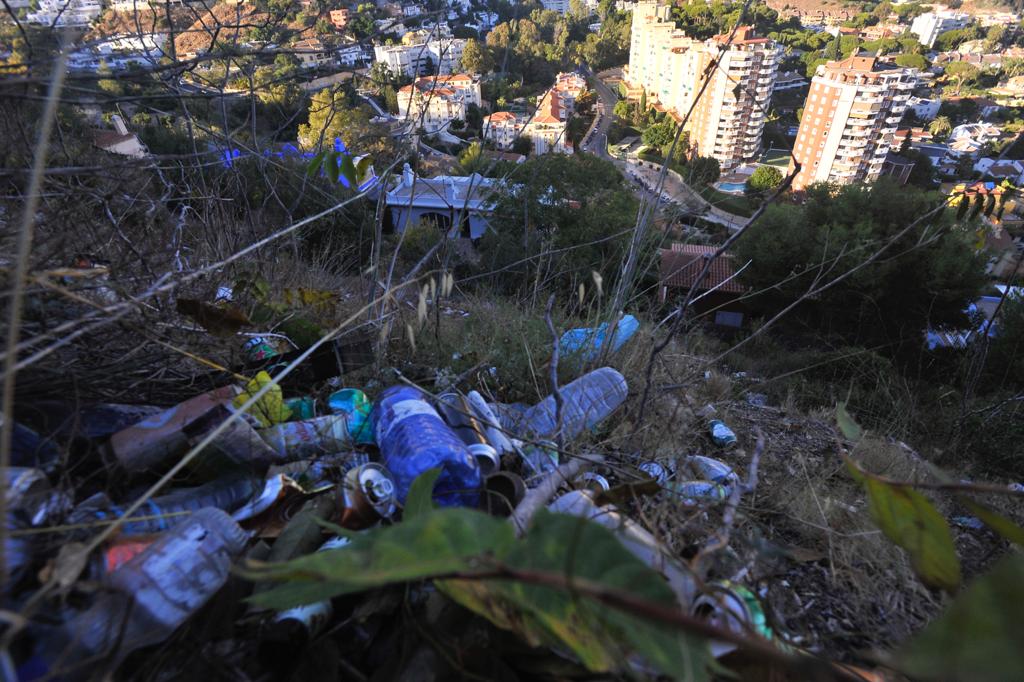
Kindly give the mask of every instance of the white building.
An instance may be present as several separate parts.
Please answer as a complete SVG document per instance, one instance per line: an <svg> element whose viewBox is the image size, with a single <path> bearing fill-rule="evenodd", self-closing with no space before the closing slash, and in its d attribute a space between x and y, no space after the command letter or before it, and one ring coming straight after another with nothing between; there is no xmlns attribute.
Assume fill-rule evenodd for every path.
<svg viewBox="0 0 1024 682"><path fill-rule="evenodd" d="M93 138L94 145L107 152L126 156L133 158L144 158L148 151L136 135L128 130L121 116L116 114L112 116L113 131L106 130L94 131Z"/></svg>
<svg viewBox="0 0 1024 682"><path fill-rule="evenodd" d="M970 16L956 12L942 11L944 12L931 12L920 15L914 19L911 25L911 32L918 36L919 42L930 48L934 45L936 39L941 33L966 27L970 22Z"/></svg>
<svg viewBox="0 0 1024 682"><path fill-rule="evenodd" d="M82 26L90 24L102 14L102 6L100 0L39 0L39 9L35 12L29 12L26 18L29 23L51 26Z"/></svg>
<svg viewBox="0 0 1024 682"><path fill-rule="evenodd" d="M916 118L923 121L929 121L937 117L941 106L941 100L937 98L932 99L922 98L915 96L911 96L908 102L908 107L913 113Z"/></svg>
<svg viewBox="0 0 1024 682"><path fill-rule="evenodd" d="M353 43L339 48L336 53L338 63L342 66L347 67L351 67L368 60L368 56L366 50L360 43Z"/></svg>
<svg viewBox="0 0 1024 682"><path fill-rule="evenodd" d="M524 123L517 115L507 111L500 111L483 118L483 135L485 139L494 142L499 149L506 150L510 149L515 141L523 131Z"/></svg>
<svg viewBox="0 0 1024 682"><path fill-rule="evenodd" d="M432 224L452 238L461 237L475 239L481 238L488 227L488 218L493 211L494 203L491 197L498 181L473 174L467 177L441 176L430 178L417 177L406 163L401 178L395 186L386 193L385 197L392 224L399 233L411 225Z"/></svg>
<svg viewBox="0 0 1024 682"><path fill-rule="evenodd" d="M759 153L765 117L778 70L781 49L767 38L756 37L752 27L740 26L731 40L728 34L715 36L705 41L694 40L676 28L668 6L662 6L655 2L638 2L633 9L629 66L623 72L630 98L646 93L648 105L661 105L679 122L694 104L704 74L715 59L719 62L711 72L711 81L698 101L686 125L691 141L700 155L715 157L725 170L755 159Z"/></svg>
<svg viewBox="0 0 1024 682"><path fill-rule="evenodd" d="M465 120L469 105L479 106L481 101L481 92L479 80L464 74L446 76L418 78L413 84L402 87L398 93L398 113L400 118L409 120L417 127L422 127L431 133L444 128L455 119Z"/></svg>
<svg viewBox="0 0 1024 682"><path fill-rule="evenodd" d="M577 73L561 73L556 76L555 84L544 95L538 104L537 110L522 130L522 134L529 137L533 141L533 154L542 154L550 152L570 154L574 152L572 143L566 136L568 121L574 116L576 99L587 90L586 80Z"/></svg>
<svg viewBox="0 0 1024 682"><path fill-rule="evenodd" d="M544 9L551 10L564 14L568 12L570 8L569 0L541 0L541 3Z"/></svg>
<svg viewBox="0 0 1024 682"><path fill-rule="evenodd" d="M386 63L393 73L400 73L410 77L435 74L446 75L458 70L466 40L443 38L419 44L407 45L374 46L375 61Z"/></svg>
<svg viewBox="0 0 1024 682"><path fill-rule="evenodd" d="M332 57L330 53L318 38L310 38L295 42L291 47L295 56L299 61L301 66L308 69L321 67L332 63Z"/></svg>

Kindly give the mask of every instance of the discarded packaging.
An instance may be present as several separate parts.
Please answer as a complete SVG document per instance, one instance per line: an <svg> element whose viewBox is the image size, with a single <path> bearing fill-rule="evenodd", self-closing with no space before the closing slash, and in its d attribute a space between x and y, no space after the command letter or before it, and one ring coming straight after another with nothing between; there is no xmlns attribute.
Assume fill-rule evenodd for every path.
<svg viewBox="0 0 1024 682"><path fill-rule="evenodd" d="M42 526L47 520L70 508L70 501L66 495L53 490L47 477L39 469L11 466L4 469L5 483L5 496L8 509L17 510L25 516L31 526Z"/></svg>
<svg viewBox="0 0 1024 682"><path fill-rule="evenodd" d="M717 419L709 421L709 431L713 442L720 447L728 449L734 447L737 443L737 439L735 434L725 423Z"/></svg>
<svg viewBox="0 0 1024 682"><path fill-rule="evenodd" d="M349 470L340 488L339 512L340 516L339 525L352 530L366 529L383 519L391 518L395 512L395 482L389 472L378 463L368 463Z"/></svg>
<svg viewBox="0 0 1024 682"><path fill-rule="evenodd" d="M739 477L729 465L716 459L698 455L688 456L683 460L686 464L699 479L705 480L728 485L739 483Z"/></svg>
<svg viewBox="0 0 1024 682"><path fill-rule="evenodd" d="M330 600L324 600L278 612L273 619L277 623L293 622L299 625L306 639L312 638L321 632L333 616L334 612L333 606ZM336 537L327 541L316 551L321 552L342 549L351 543L350 539L342 537Z"/></svg>
<svg viewBox="0 0 1024 682"><path fill-rule="evenodd" d="M197 511L111 573L106 581L112 590L100 592L91 607L42 640L36 652L36 659L48 667L63 660L67 666L83 665L82 661L112 654L116 665L131 651L163 641L214 595L227 580L234 558L244 549L248 536L224 511L209 508ZM65 671L49 670L50 674L65 676ZM90 664L77 672L83 674L92 669Z"/></svg>
<svg viewBox="0 0 1024 682"><path fill-rule="evenodd" d="M564 439L571 440L600 423L614 412L626 400L628 388L625 378L613 368L604 367L585 374L560 389L563 401L561 420L561 432ZM551 395L525 412L523 423L525 430L539 437L545 438L554 436L558 430L557 410L555 397Z"/></svg>
<svg viewBox="0 0 1024 682"><path fill-rule="evenodd" d="M328 406L334 414L346 414L349 419L349 432L356 443L361 444L374 444L374 439L370 416L372 409L372 403L362 390L351 388L345 388L332 393L328 399Z"/></svg>
<svg viewBox="0 0 1024 682"><path fill-rule="evenodd" d="M131 473L155 470L168 460L185 453L189 447L186 428L214 409L228 404L241 391L237 386L229 385L194 397L167 410L148 417L137 423L112 435L107 447L122 468Z"/></svg>
<svg viewBox="0 0 1024 682"><path fill-rule="evenodd" d="M348 414L343 413L302 421L281 423L258 431L259 435L278 455L292 459L305 459L350 449L355 443L352 433L353 424Z"/></svg>
<svg viewBox="0 0 1024 682"><path fill-rule="evenodd" d="M728 487L708 481L682 481L672 485L671 490L683 498L682 503L687 506L695 506L702 501L718 501L727 499L731 492Z"/></svg>
<svg viewBox="0 0 1024 682"><path fill-rule="evenodd" d="M660 485L664 486L675 473L670 471L667 467L658 462L650 461L642 463L638 467L639 471L643 472L652 478Z"/></svg>
<svg viewBox="0 0 1024 682"><path fill-rule="evenodd" d="M553 471L559 466L559 455L556 442L542 440L532 444L525 445L522 449L523 458L534 473L542 474Z"/></svg>
<svg viewBox="0 0 1024 682"><path fill-rule="evenodd" d="M610 490L610 484L604 476L593 472L588 471L581 474L573 483L574 488L580 490L588 490L595 493L598 493Z"/></svg>
<svg viewBox="0 0 1024 682"><path fill-rule="evenodd" d="M392 386L383 392L373 408L372 419L376 441L381 452L384 464L394 477L396 498L403 504L412 482L422 473L436 467L443 469L434 486L434 499L442 506L477 506L482 482L478 464L465 445L427 401L425 394L416 388L405 386Z"/></svg>
<svg viewBox="0 0 1024 682"><path fill-rule="evenodd" d="M315 399L311 397L306 396L302 397L286 399L284 402L285 407L291 412L291 419L298 421L312 419L317 416L317 403Z"/></svg>
<svg viewBox="0 0 1024 682"><path fill-rule="evenodd" d="M579 328L566 331L559 340L559 352L565 356L578 356L583 362L590 362L597 359L607 347L612 353L618 351L635 333L639 327L639 322L633 315L625 315L618 321L612 338L608 339L609 322L601 323L597 328Z"/></svg>
<svg viewBox="0 0 1024 682"><path fill-rule="evenodd" d="M279 353L273 344L263 337L256 336L250 339L244 344L243 349L248 360L259 362L277 356Z"/></svg>
<svg viewBox="0 0 1024 682"><path fill-rule="evenodd" d="M493 446L499 456L515 452L514 446L501 428L500 421L480 394L476 391L469 391L467 399L473 411L483 425L488 442Z"/></svg>
<svg viewBox="0 0 1024 682"><path fill-rule="evenodd" d="M448 424L468 448L470 452L477 460L482 476L486 476L497 471L500 467L500 457L497 450L489 443L485 432L486 428L477 417L467 399L456 393L446 393L439 396L437 401L438 409Z"/></svg>
<svg viewBox="0 0 1024 682"><path fill-rule="evenodd" d="M744 586L727 581L709 586L709 593L700 595L694 602L690 612L721 628L746 636L752 631L766 639L772 640L775 636L768 625L764 611L756 595ZM737 648L733 644L712 640L711 645L712 653L717 657L723 656Z"/></svg>

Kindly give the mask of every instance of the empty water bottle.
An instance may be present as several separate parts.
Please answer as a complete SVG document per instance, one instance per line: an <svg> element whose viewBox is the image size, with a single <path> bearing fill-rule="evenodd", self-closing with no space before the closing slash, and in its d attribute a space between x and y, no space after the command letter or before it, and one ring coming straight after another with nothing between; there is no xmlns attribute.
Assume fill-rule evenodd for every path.
<svg viewBox="0 0 1024 682"><path fill-rule="evenodd" d="M303 421L281 423L268 428L260 429L259 434L263 439L278 455L292 459L304 459L349 449L355 442L353 435L353 427L362 428L360 423L357 427L348 414L342 413Z"/></svg>
<svg viewBox="0 0 1024 682"><path fill-rule="evenodd" d="M423 472L439 466L442 470L434 488L434 499L443 506L477 506L481 481L479 466L464 444L427 401L426 396L418 389L406 386L393 386L383 392L373 409L372 420L375 436L386 466L393 476L396 484L396 499L403 504L412 483Z"/></svg>
<svg viewBox="0 0 1024 682"><path fill-rule="evenodd" d="M447 423L466 445L470 452L477 460L482 475L486 476L500 469L500 458L498 452L488 440L486 433L486 427L480 422L466 398L456 393L446 393L439 396L437 402L438 408Z"/></svg>
<svg viewBox="0 0 1024 682"><path fill-rule="evenodd" d="M197 487L180 489L150 500L121 525L120 530L125 535L160 533L174 527L194 512L206 508L216 508L230 513L242 506L264 488L264 482L244 475L234 475ZM106 520L113 520L124 516L124 507L112 503L106 494L101 492L85 500L76 507L68 519L71 524L92 524Z"/></svg>
<svg viewBox="0 0 1024 682"><path fill-rule="evenodd" d="M613 368L605 367L587 373L560 389L564 405L561 417L561 433L567 439L574 439L585 431L591 429L612 414L626 399L628 390L625 378ZM553 437L558 429L556 401L553 395L547 397L540 403L528 409L524 417L524 427L538 437Z"/></svg>
<svg viewBox="0 0 1024 682"><path fill-rule="evenodd" d="M40 640L35 658L48 664L63 660L67 666L82 666L70 675L83 677L92 672L97 658L113 654L115 665L134 650L161 642L167 638L214 595L226 583L234 559L245 547L248 536L224 511L208 508L196 512L157 539L153 544L108 575L106 582L112 590L101 592L92 606ZM49 670L50 675L67 676L67 671ZM83 667L82 661L93 661Z"/></svg>
<svg viewBox="0 0 1024 682"><path fill-rule="evenodd" d="M685 462L696 476L700 479L708 480L716 483L727 484L734 484L739 482L739 478L732 468L727 464L719 460L698 455L694 455L685 457Z"/></svg>

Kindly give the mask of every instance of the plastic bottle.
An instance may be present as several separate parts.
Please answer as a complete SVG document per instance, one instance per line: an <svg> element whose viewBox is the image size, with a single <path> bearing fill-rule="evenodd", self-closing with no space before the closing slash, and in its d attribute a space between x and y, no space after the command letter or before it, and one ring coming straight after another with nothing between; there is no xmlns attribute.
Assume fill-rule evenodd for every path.
<svg viewBox="0 0 1024 682"><path fill-rule="evenodd" d="M94 663L83 664L79 662L113 653L115 666L134 650L164 641L223 586L228 578L234 558L244 549L249 536L224 511L208 508L196 512L157 539L153 544L108 575L106 581L111 590L100 592L92 606L41 641L35 657L49 664L63 660L68 667L79 665L77 673L83 677L94 671ZM63 675L60 671L50 670L50 674Z"/></svg>
<svg viewBox="0 0 1024 682"><path fill-rule="evenodd" d="M482 475L486 477L500 468L500 457L497 450L489 442L485 432L486 428L477 417L469 403L464 397L456 393L446 393L439 396L437 402L438 408L447 423L466 445L470 452L477 460Z"/></svg>
<svg viewBox="0 0 1024 682"><path fill-rule="evenodd" d="M434 488L434 499L442 506L477 506L481 481L479 466L464 444L427 401L426 396L416 388L405 386L393 386L383 392L373 409L372 420L375 436L386 466L393 476L396 484L396 497L400 503L404 503L412 482L423 472L436 467L443 468Z"/></svg>
<svg viewBox="0 0 1024 682"><path fill-rule="evenodd" d="M280 456L290 459L303 459L325 454L335 453L352 447L355 443L352 433L352 427L356 425L350 421L349 415L343 413L302 421L281 423L258 431L261 438Z"/></svg>
<svg viewBox="0 0 1024 682"><path fill-rule="evenodd" d="M708 480L716 483L727 484L734 484L739 482L739 478L730 466L719 460L699 455L695 455L684 458L686 463L700 479Z"/></svg>
<svg viewBox="0 0 1024 682"><path fill-rule="evenodd" d="M471 390L467 396L467 401L483 427L488 441L494 448L499 456L515 452L515 448L501 427L499 418L495 414L479 392Z"/></svg>
<svg viewBox="0 0 1024 682"><path fill-rule="evenodd" d="M672 485L670 489L683 498L682 502L683 506L696 506L701 502L715 502L727 499L731 493L730 487L708 481L682 481Z"/></svg>
<svg viewBox="0 0 1024 682"><path fill-rule="evenodd" d="M137 520L128 520L120 526L120 533L127 535L161 533L176 526L195 512L205 508L216 508L230 513L242 506L265 487L263 481L245 475L237 474L197 487L180 489L152 499L136 511L132 518L141 517ZM93 522L120 518L124 513L122 507L114 504L105 493L101 492L85 500L77 506L67 520L72 524L87 524Z"/></svg>
<svg viewBox="0 0 1024 682"><path fill-rule="evenodd" d="M560 389L564 403L562 418L562 435L570 440L597 425L615 411L626 400L628 389L625 378L613 368L604 366L578 378ZM553 437L558 429L555 398L552 394L538 404L528 409L524 417L524 427L535 435L541 437Z"/></svg>

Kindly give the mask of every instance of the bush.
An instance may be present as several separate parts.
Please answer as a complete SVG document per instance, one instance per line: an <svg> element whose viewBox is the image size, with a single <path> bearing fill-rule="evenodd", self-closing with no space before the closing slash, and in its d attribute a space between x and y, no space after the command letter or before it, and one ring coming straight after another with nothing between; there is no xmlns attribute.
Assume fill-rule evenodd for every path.
<svg viewBox="0 0 1024 682"><path fill-rule="evenodd" d="M764 165L757 168L747 182L746 189L747 193L753 195L762 195L774 190L781 185L784 178L781 171L774 166Z"/></svg>

